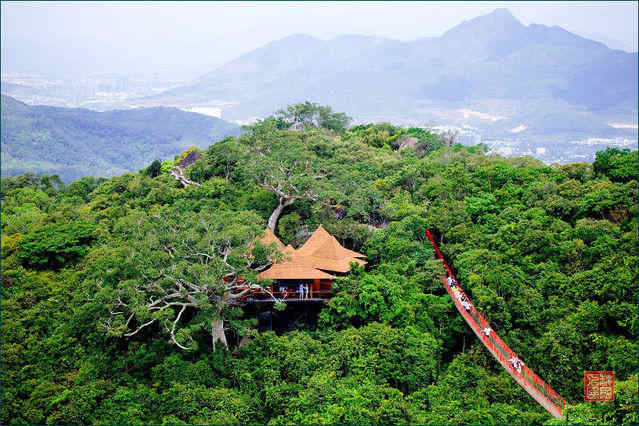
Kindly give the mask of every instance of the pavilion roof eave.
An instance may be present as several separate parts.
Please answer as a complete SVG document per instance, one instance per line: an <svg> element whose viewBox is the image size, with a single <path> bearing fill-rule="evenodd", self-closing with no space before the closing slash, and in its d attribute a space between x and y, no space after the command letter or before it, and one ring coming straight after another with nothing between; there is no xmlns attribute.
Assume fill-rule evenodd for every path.
<svg viewBox="0 0 639 426"><path fill-rule="evenodd" d="M306 264L302 264L294 262L287 262L283 263L279 263L272 266L267 270L262 272L257 276L261 279L276 279L280 280L293 279L329 279L334 280L336 277Z"/></svg>

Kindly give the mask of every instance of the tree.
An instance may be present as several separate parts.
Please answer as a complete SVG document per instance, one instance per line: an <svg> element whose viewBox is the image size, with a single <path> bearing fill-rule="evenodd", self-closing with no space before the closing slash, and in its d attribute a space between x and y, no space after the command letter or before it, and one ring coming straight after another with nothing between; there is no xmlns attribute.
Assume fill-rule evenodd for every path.
<svg viewBox="0 0 639 426"><path fill-rule="evenodd" d="M346 129L348 125L353 119L344 113L337 113L333 112L331 106L318 106L318 126L333 131L337 133L343 133Z"/></svg>
<svg viewBox="0 0 639 426"><path fill-rule="evenodd" d="M360 140L368 145L378 148L385 146L387 146L395 150L397 150L399 146L396 142L403 132L403 129L388 123L384 123L358 125L350 128L346 133L346 138L358 137Z"/></svg>
<svg viewBox="0 0 639 426"><path fill-rule="evenodd" d="M606 150L597 152L593 166L596 176L608 176L611 180L619 182L627 182L632 179L639 180L639 170L638 151L630 151L629 149L607 148Z"/></svg>
<svg viewBox="0 0 639 426"><path fill-rule="evenodd" d="M183 350L196 349L196 333L200 330L210 330L213 347L217 341L227 346L223 322L233 317L232 307L236 300L252 289L262 288L250 281L256 274L249 268L254 261L245 255L247 246L263 228L257 215L250 211L238 212L224 211L180 214L175 208L150 216L136 214L120 219L115 231L127 234L128 245L102 249L107 254L93 265L95 283L93 301L110 307L108 314L102 321L103 326L111 335L131 337L156 324L160 326L171 342Z"/></svg>
<svg viewBox="0 0 639 426"><path fill-rule="evenodd" d="M78 260L87 252L87 245L91 239L96 226L85 222L75 222L67 224L51 224L30 231L19 243L19 256L25 265L41 268L57 268Z"/></svg>
<svg viewBox="0 0 639 426"><path fill-rule="evenodd" d="M244 164L247 173L258 186L275 194L278 199L278 203L268 219L268 228L275 231L278 220L285 208L302 199L317 200L320 182L325 176L318 161L317 155L306 142L307 134L277 129L274 120L266 120L253 127L251 132L243 137L242 141L247 147L249 151L247 160Z"/></svg>
<svg viewBox="0 0 639 426"><path fill-rule="evenodd" d="M162 166L162 162L156 159L144 170L144 173L152 178L159 176L161 172Z"/></svg>
<svg viewBox="0 0 639 426"><path fill-rule="evenodd" d="M311 127L324 128L339 133L343 133L352 119L344 113L339 113L333 112L331 106L321 106L317 104L306 101L306 102L288 106L285 110L279 110L274 117L277 124L278 128L283 129L292 128L307 129Z"/></svg>

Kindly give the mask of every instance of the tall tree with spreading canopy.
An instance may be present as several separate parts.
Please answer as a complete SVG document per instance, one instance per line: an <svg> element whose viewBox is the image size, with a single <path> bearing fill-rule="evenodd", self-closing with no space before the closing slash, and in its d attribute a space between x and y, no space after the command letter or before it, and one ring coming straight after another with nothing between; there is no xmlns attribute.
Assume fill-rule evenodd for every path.
<svg viewBox="0 0 639 426"><path fill-rule="evenodd" d="M275 231L278 220L284 209L299 200L317 200L323 179L326 175L326 171L322 170L317 154L307 140L310 134L278 129L276 121L272 119L268 119L253 126L251 132L243 137L242 141L248 149L248 159L244 164L247 172L253 179L258 186L272 192L278 199L278 203L268 219L268 228ZM323 136L319 133L312 136L321 138Z"/></svg>
<svg viewBox="0 0 639 426"><path fill-rule="evenodd" d="M265 256L247 256L247 247L263 228L260 218L254 212L244 211L239 212L223 211L180 214L175 208L153 215L135 214L124 217L116 224L116 231L126 235L129 244L103 249L106 253L94 266L93 279L95 283L93 301L108 308L108 313L101 323L110 335L131 337L152 326L158 326L173 344L184 350L192 350L197 347L196 332L207 329L212 337L213 347L218 341L227 347L224 329L225 320L233 318L232 306L238 298L259 286L250 282L256 273L251 267L261 262L267 265L268 261ZM240 274L244 281L240 283Z"/></svg>
<svg viewBox="0 0 639 426"><path fill-rule="evenodd" d="M334 112L330 106L321 106L316 103L306 102L288 106L285 110L283 109L277 112L274 117L278 127L282 129L292 127L306 129L313 127L331 130L337 133L343 133L352 119L344 113L340 113Z"/></svg>

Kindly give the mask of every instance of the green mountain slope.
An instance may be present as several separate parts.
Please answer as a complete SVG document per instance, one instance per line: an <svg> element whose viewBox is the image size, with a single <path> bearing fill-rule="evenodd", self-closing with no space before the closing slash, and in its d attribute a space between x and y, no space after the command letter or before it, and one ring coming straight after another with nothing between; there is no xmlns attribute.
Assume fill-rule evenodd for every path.
<svg viewBox="0 0 639 426"><path fill-rule="evenodd" d="M216 118L169 108L147 108L98 112L89 110L27 105L3 94L1 109L2 175L15 175L27 172L57 174L65 181L71 181L84 176L111 176L141 169L155 159L169 159L191 145L204 145L228 136L237 135L241 132L238 126Z"/></svg>

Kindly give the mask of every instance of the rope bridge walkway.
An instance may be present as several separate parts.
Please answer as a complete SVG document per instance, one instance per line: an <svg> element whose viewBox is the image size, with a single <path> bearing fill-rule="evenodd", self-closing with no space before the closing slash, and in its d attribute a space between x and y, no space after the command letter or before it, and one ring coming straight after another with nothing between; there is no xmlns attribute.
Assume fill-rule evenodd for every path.
<svg viewBox="0 0 639 426"><path fill-rule="evenodd" d="M436 257L441 260L449 276L455 279L454 290L447 282L446 277L440 277L445 288L454 302L457 309L466 322L486 348L490 351L493 356L510 375L545 409L556 418L561 418L563 411L567 404L565 400L529 368L521 362L519 358L490 326L481 314L474 306L459 285L452 272L445 260L429 230L425 229L426 234L436 253Z"/></svg>

